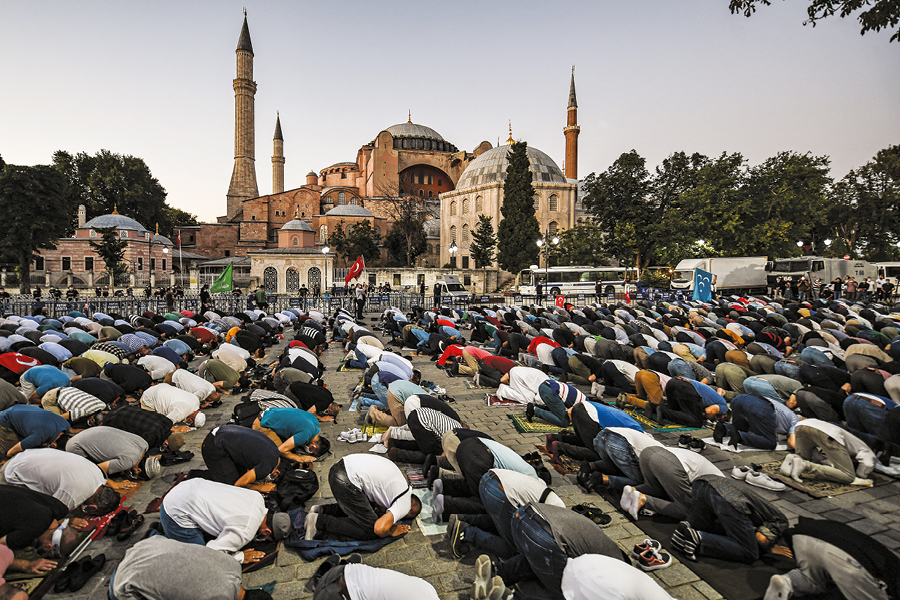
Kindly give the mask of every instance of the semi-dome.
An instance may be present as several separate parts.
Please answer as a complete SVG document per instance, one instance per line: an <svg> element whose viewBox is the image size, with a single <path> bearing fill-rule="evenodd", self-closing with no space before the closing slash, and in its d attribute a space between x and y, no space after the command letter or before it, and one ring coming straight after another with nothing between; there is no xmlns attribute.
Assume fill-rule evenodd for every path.
<svg viewBox="0 0 900 600"><path fill-rule="evenodd" d="M326 216L343 216L366 217L374 217L374 215L364 207L357 205L348 204L346 205L340 205L333 208L326 213Z"/></svg>
<svg viewBox="0 0 900 600"><path fill-rule="evenodd" d="M145 233L147 229L134 219L117 213L113 213L96 217L86 222L81 229L93 229L114 227L120 230L132 230Z"/></svg>
<svg viewBox="0 0 900 600"><path fill-rule="evenodd" d="M507 155L512 146L504 145L489 150L483 153L471 163L467 167L462 174L456 187L457 191L485 184L501 182L505 181L506 171L508 167L508 160ZM533 174L533 181L537 183L566 183L567 181L558 165L545 153L528 145L526 149L529 160L529 167Z"/></svg>
<svg viewBox="0 0 900 600"><path fill-rule="evenodd" d="M304 221L299 219L292 219L279 229L283 231L288 231L292 230L297 231L304 231L313 232L312 228Z"/></svg>

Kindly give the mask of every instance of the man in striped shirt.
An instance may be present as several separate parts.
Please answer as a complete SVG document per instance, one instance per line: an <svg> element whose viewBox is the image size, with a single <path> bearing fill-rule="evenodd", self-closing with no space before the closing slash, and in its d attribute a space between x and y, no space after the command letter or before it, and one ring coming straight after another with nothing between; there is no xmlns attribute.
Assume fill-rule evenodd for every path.
<svg viewBox="0 0 900 600"><path fill-rule="evenodd" d="M51 390L45 394L42 400L42 406L46 409L58 414L73 424L73 430L86 428L93 425L96 414L108 407L102 400L93 395L73 387L63 387Z"/></svg>
<svg viewBox="0 0 900 600"><path fill-rule="evenodd" d="M388 448L388 457L397 462L424 463L428 454L442 455L442 437L446 432L463 427L459 415L445 403L429 395L420 394L411 396L406 400L403 407L407 422L404 426L389 428L385 435L385 444Z"/></svg>

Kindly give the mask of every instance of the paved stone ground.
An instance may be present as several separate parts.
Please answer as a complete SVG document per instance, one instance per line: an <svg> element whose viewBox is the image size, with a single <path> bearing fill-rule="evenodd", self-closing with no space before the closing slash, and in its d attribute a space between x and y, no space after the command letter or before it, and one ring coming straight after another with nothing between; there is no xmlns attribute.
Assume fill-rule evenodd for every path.
<svg viewBox="0 0 900 600"><path fill-rule="evenodd" d="M755 492L772 501L794 522L799 515L825 517L846 523L870 535L897 553L900 544L900 481L820 500L794 490L778 493L752 488ZM465 600L474 577L474 562L480 552L472 551L461 560L454 558L442 536L426 536L414 525L410 533L376 553L363 555L363 563L423 577L433 585L442 599ZM449 395L456 399L454 407L469 426L485 432L522 454L535 450L535 444L544 444L543 434L518 434L505 414L524 411L517 407L486 407L483 390L468 390L462 378L449 378L425 357L413 358L414 364L422 370L423 378L446 388ZM349 392L362 375L359 371L335 372L343 353L336 343L321 357L328 370L324 380L345 409L339 416L337 424L323 424L322 432L332 441L332 454L315 466L320 478L320 490L309 504L332 502L326 474L335 461L348 454L367 451L371 445L366 443L349 444L337 440L338 432L362 425L364 412L349 412ZM311 592L306 589L307 582L321 561L306 562L291 548L282 548L275 564L244 576L244 586L257 586L277 580L274 598L280 600L311 598ZM614 518L604 532L628 551L646 536L637 526L598 495L584 493L576 484L574 475L561 476L551 469L553 480L552 487L569 506L585 502L593 503ZM134 509L143 510L149 501L165 492L179 472L203 467L199 445L211 427L230 418L231 408L238 398L225 396L226 402L208 417L207 428L187 434L185 449L196 453L192 462L167 468L160 479L144 485L132 499ZM693 573L673 553L674 563L671 567L650 574L675 598L681 600L716 600L723 596ZM57 594L53 597L75 600L102 600L107 597L109 576L130 546L142 537L146 524L130 540L123 542L106 539L91 545L86 554L106 553L108 561L100 577L94 577L78 594ZM735 454L708 447L703 454L728 474L734 465L783 459L783 453L751 452ZM655 434L666 445L676 446L679 433ZM270 363L283 347L284 341L267 354L263 362ZM692 432L695 437L710 437L709 429ZM159 519L156 514L147 516L148 523Z"/></svg>

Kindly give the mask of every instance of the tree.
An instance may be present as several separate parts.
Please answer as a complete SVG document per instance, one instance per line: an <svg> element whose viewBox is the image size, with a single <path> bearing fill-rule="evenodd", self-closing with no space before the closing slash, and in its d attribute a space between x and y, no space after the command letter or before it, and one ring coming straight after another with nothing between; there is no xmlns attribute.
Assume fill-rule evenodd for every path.
<svg viewBox="0 0 900 600"><path fill-rule="evenodd" d="M807 8L808 20L802 24L815 26L817 21L832 16L837 13L844 18L864 7L872 6L858 14L858 20L861 25L861 36L871 30L878 32L883 29L896 27L900 21L900 3L896 0L812 0ZM729 7L732 14L742 13L748 18L755 12L757 3L768 6L771 4L770 0L729 0ZM900 29L893 33L889 42L900 41Z"/></svg>
<svg viewBox="0 0 900 600"><path fill-rule="evenodd" d="M4 234L0 239L0 248L4 253L15 257L19 265L21 293L27 293L30 286L30 265L36 250L55 248L56 242L71 225L72 207L68 203L66 178L50 165L26 166L6 165L0 172L0 220L4 225Z"/></svg>
<svg viewBox="0 0 900 600"><path fill-rule="evenodd" d="M344 223L342 219L328 238L332 248L349 263L355 261L357 257L361 255L368 261L378 258L380 254L381 235L379 231L371 226L368 220L359 221L351 225L344 232Z"/></svg>
<svg viewBox="0 0 900 600"><path fill-rule="evenodd" d="M166 203L166 192L141 158L113 153L106 149L92 156L82 152L74 156L64 151L57 151L53 157L54 166L69 179L69 203L73 208L85 204L88 219L111 213L115 210L136 220L152 231L158 222L161 235L172 236L174 222L181 218L182 211L175 212Z"/></svg>
<svg viewBox="0 0 900 600"><path fill-rule="evenodd" d="M95 229L101 235L101 241L97 242L91 241L90 245L105 263L105 270L109 278L110 284L113 288L121 276L127 272L127 265L124 261L125 250L127 246L127 240L122 239L119 235L116 227L105 227Z"/></svg>
<svg viewBox="0 0 900 600"><path fill-rule="evenodd" d="M590 266L601 266L609 263L603 249L603 231L601 227L591 222L580 219L575 226L559 233L560 243L555 246L551 245L549 258L551 266L585 265Z"/></svg>
<svg viewBox="0 0 900 600"><path fill-rule="evenodd" d="M492 217L482 214L473 233L469 251L472 258L475 264L476 268L482 268L490 266L494 261L495 249L497 242L492 223Z"/></svg>
<svg viewBox="0 0 900 600"><path fill-rule="evenodd" d="M529 168L529 160L527 154L527 143L518 142L512 145L507 155L508 165L503 191L504 196L501 211L502 218L499 223L497 238L498 260L500 267L512 273L516 273L538 261L539 249L536 242L540 235L539 224L534 212L534 199L535 191L532 185L532 174Z"/></svg>
<svg viewBox="0 0 900 600"><path fill-rule="evenodd" d="M427 248L425 231L422 222L415 222L411 224L402 224L398 222L393 223L389 232L384 239L384 245L388 252L388 266L411 266L417 257L425 252Z"/></svg>
<svg viewBox="0 0 900 600"><path fill-rule="evenodd" d="M429 208L427 199L408 192L410 188L408 184L409 175L405 173L398 178L397 183L380 183L377 190L379 203L392 225L384 244L388 246L392 261L401 256L405 258L405 266L412 266L417 256L425 252L425 237L423 225L426 220L440 216Z"/></svg>

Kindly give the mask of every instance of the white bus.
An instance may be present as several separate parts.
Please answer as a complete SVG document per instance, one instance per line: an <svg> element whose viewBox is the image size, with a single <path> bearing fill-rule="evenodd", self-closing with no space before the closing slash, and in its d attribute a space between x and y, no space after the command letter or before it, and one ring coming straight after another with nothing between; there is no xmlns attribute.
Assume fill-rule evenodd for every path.
<svg viewBox="0 0 900 600"><path fill-rule="evenodd" d="M525 295L534 295L536 283L540 281L542 285L542 293L554 295L581 294L594 295L596 282L601 281L604 294L611 293L624 293L624 284L626 279L633 284L637 278L637 269L633 267L626 267L559 266L546 269L525 269L520 272L518 293Z"/></svg>
<svg viewBox="0 0 900 600"><path fill-rule="evenodd" d="M900 277L900 262L880 262L875 264L879 275L883 277L892 278L896 278Z"/></svg>

